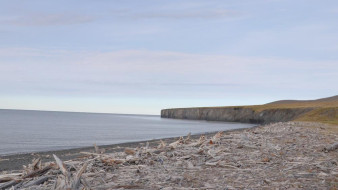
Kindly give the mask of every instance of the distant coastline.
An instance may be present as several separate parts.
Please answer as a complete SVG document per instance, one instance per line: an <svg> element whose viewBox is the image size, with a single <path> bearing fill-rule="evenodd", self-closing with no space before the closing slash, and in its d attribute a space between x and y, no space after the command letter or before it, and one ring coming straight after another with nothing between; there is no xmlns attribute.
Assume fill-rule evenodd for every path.
<svg viewBox="0 0 338 190"><path fill-rule="evenodd" d="M69 111L53 110L42 110L26 109L14 109L0 108L0 110L17 111L27 111L44 112L53 112L70 113L74 113L91 114L107 114L118 115L133 116L160 116L160 113L159 115L155 114L137 114L121 113L116 113L100 112L89 112L73 111Z"/></svg>

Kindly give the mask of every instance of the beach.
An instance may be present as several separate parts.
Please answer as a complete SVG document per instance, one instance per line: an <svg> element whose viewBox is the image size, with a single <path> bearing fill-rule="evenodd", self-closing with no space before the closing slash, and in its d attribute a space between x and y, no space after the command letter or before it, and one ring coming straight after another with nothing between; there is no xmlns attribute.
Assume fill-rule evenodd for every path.
<svg viewBox="0 0 338 190"><path fill-rule="evenodd" d="M128 143L117 145L41 153L37 153L33 155L22 155L21 159L14 159L17 156L3 157L2 163L15 164L0 173L1 178L7 177L7 182L1 183L0 188L7 184L23 188L46 189L63 189L74 186L87 189L222 189L336 189L338 185L338 135L331 130L332 126L323 124L306 122L282 122L250 128L203 135L188 136L180 138L171 138L146 142ZM25 170L19 169L19 160L30 161ZM33 158L41 158L41 164L36 159L34 163L29 159Z"/></svg>
<svg viewBox="0 0 338 190"><path fill-rule="evenodd" d="M0 156L0 171L18 170L22 170L23 165L27 165L31 163L33 159L40 158L45 162L54 161L53 154L57 155L61 159L66 160L70 160L80 158L84 156L80 152L90 152L94 150L94 145L89 147L77 148L61 150L51 151L36 152L32 153L18 154ZM126 148L134 148L144 146L148 141L152 145L156 145L160 139L156 139L157 140L153 140L134 142L122 143L109 145L99 146L105 149L106 153L112 153L122 151ZM218 132L209 132L211 133L206 133L194 135L190 135L192 139L198 139L202 134L208 137L212 136ZM160 140L162 140L168 143L173 142L179 138L177 137L170 138L164 138ZM230 131L244 130L242 129L235 129Z"/></svg>
<svg viewBox="0 0 338 190"><path fill-rule="evenodd" d="M32 1L0 1L0 190L111 190L115 189L166 190L338 190L338 1L227 0L141 1L57 1L36 0Z"/></svg>

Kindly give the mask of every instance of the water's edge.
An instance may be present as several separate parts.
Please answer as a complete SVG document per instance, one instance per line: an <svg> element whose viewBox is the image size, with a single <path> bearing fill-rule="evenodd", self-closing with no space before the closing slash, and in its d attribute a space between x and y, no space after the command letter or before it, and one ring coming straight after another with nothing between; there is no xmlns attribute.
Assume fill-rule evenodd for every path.
<svg viewBox="0 0 338 190"><path fill-rule="evenodd" d="M22 166L25 165L30 164L34 158L41 158L45 162L54 161L52 154L57 155L60 159L65 160L70 160L78 158L84 156L79 152L94 152L94 146L88 146L90 147L85 147L68 149L51 151L46 151L30 153L18 154L4 155L0 156L0 171L17 170L22 169ZM172 142L178 139L178 137L172 137L168 138L164 138L141 141L113 144L100 146L100 148L104 148L106 151L106 153L111 153L115 152L122 151L127 147L130 148L134 148L142 146L145 146L146 143L149 142L150 146L157 146L159 141L162 140L168 143ZM204 135L207 137L213 136L216 132L208 132L206 133L190 135L192 139L196 139L200 137L200 135ZM225 133L237 131L243 131L249 128L240 128L238 129L232 129L224 131ZM255 128L260 126L256 125L258 126L248 127L251 128ZM187 136L182 136L185 137Z"/></svg>
<svg viewBox="0 0 338 190"><path fill-rule="evenodd" d="M21 152L5 154L0 154L0 158L8 157L13 156L37 154L37 155L42 154L49 154L55 152L74 151L79 150L83 150L93 149L94 143L96 142L93 142L93 146L86 146L76 147L64 148L52 150L37 151L25 152ZM149 139L145 139L133 141L129 141L125 142L108 144L100 145L101 148L109 147L114 146L122 146L130 144L139 144L149 142L164 140L172 140L177 139L182 136L174 136L170 137L162 137ZM202 135L213 135L220 131L211 131L210 132L198 133L190 135L193 137L199 137ZM251 128L258 127L258 125L253 127L241 128L235 129L223 130L223 132L230 132L243 130ZM188 135L185 135L181 137L185 137Z"/></svg>
<svg viewBox="0 0 338 190"><path fill-rule="evenodd" d="M64 150L92 146L94 142L99 146L157 139L174 137L186 135L190 132L196 134L217 131L223 131L231 129L252 127L252 124L216 122L212 122L185 120L164 119L158 116L117 114L85 113L57 112L33 111L18 110L0 110L0 155L7 155L49 151Z"/></svg>

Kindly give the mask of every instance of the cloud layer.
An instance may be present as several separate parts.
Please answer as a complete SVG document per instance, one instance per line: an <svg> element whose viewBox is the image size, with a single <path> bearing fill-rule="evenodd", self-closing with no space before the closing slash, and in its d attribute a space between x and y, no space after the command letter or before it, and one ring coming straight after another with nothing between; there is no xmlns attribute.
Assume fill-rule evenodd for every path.
<svg viewBox="0 0 338 190"><path fill-rule="evenodd" d="M51 26L66 25L70 25L86 23L94 21L96 19L94 16L88 15L83 15L68 13L55 13L57 14L42 13L38 14L37 13L33 14L29 14L20 16L15 16L0 18L0 24L4 25L21 26Z"/></svg>
<svg viewBox="0 0 338 190"><path fill-rule="evenodd" d="M158 12L154 11L155 12L132 13L127 16L128 14L125 16L137 19L216 19L231 18L235 18L240 16L242 15L238 12L233 10L219 9L213 9L211 10L192 10L186 11L188 10L175 11L171 12L173 11Z"/></svg>
<svg viewBox="0 0 338 190"><path fill-rule="evenodd" d="M319 62L307 62L273 58L238 57L221 55L205 55L163 51L133 50L106 52L81 52L28 49L0 49L1 61L0 66L1 72L0 83L3 88L2 94L23 93L54 95L63 95L67 94L80 95L90 95L137 97L145 96L178 97L194 97L198 98L213 97L220 97L230 92L237 92L259 87L264 94L271 89L279 89L276 93L285 90L304 91L314 92L327 89L322 84L334 87L338 81L337 77L338 73L337 62L333 61Z"/></svg>
<svg viewBox="0 0 338 190"><path fill-rule="evenodd" d="M0 16L0 25L19 26L40 26L38 27L47 26L51 26L72 25L83 24L92 22L96 20L105 20L105 18L109 18L113 21L114 20L123 19L124 21L128 20L153 19L196 19L229 19L238 18L243 15L238 11L222 9L212 9L208 10L165 10L161 12L157 11L144 11L122 10L116 10L105 13L104 15L96 13L94 14L74 13L68 12L44 13L28 13L24 14L20 13L15 15Z"/></svg>

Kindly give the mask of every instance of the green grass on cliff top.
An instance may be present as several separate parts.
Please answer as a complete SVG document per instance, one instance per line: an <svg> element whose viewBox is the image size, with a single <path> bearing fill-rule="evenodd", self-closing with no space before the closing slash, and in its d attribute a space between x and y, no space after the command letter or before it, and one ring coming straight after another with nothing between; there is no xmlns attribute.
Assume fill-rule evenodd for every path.
<svg viewBox="0 0 338 190"><path fill-rule="evenodd" d="M296 118L295 121L302 121L317 122L329 124L338 125L338 96L333 97L320 99L316 100L304 101L297 101L289 100L273 102L268 104L251 106L243 106L246 107L251 108L258 112L269 109L277 109L300 108L313 108L315 109L302 115Z"/></svg>

